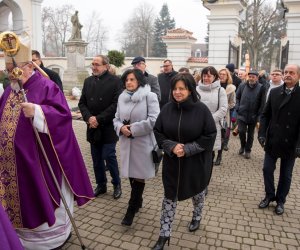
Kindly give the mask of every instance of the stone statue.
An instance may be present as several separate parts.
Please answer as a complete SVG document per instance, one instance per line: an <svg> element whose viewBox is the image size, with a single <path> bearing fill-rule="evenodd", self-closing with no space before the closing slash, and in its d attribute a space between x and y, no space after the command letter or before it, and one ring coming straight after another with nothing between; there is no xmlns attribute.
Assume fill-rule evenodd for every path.
<svg viewBox="0 0 300 250"><path fill-rule="evenodd" d="M77 12L76 10L74 15L72 15L71 20L73 26L72 27L72 32L71 36L69 40L82 40L81 32L81 28L83 27L79 21L78 14L78 10Z"/></svg>

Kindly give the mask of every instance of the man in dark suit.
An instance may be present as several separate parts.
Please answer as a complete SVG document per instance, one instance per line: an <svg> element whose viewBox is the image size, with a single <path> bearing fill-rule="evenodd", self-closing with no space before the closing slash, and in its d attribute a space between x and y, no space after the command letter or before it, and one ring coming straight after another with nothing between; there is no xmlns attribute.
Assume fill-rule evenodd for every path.
<svg viewBox="0 0 300 250"><path fill-rule="evenodd" d="M268 99L263 111L260 121L260 127L258 135L258 139L265 152L263 171L265 191L265 197L259 204L259 208L264 208L268 207L271 201L276 201L275 214L280 215L284 213L284 204L290 188L293 169L296 157L300 157L300 114L299 110L300 102L300 89L299 85L300 73L300 67L297 65L287 65L284 70L284 83L282 86L275 88L270 91ZM281 162L279 180L276 193L275 194L274 177L274 172L276 168L276 162L280 158Z"/></svg>
<svg viewBox="0 0 300 250"><path fill-rule="evenodd" d="M106 193L107 191L107 180L105 170L105 166L109 170L112 178L112 183L114 187L113 197L116 199L120 198L122 193L121 188L121 183L119 175L118 163L116 157L116 143L118 139L113 126L113 120L115 116L119 94L120 94L122 85L121 81L117 76L110 74L108 70L109 66L109 61L107 57L102 55L94 57L91 66L93 75L85 79L80 100L78 105L84 121L87 123L87 139L91 145L91 151L95 176L97 186L94 192L95 196Z"/></svg>
<svg viewBox="0 0 300 250"><path fill-rule="evenodd" d="M57 84L59 88L63 91L63 87L61 79L59 75L54 71L45 67L44 67L43 63L41 59L40 53L36 50L32 50L32 61L36 63L49 77L50 79L51 80Z"/></svg>

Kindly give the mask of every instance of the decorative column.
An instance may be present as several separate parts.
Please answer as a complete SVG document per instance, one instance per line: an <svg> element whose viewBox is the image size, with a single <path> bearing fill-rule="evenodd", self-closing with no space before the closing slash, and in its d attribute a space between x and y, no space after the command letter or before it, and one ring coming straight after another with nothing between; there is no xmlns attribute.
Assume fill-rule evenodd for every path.
<svg viewBox="0 0 300 250"><path fill-rule="evenodd" d="M85 55L86 47L88 43L82 40L70 40L64 44L66 48L67 65L67 69L64 71L63 80L63 85L64 89L68 92L69 95L73 87L78 87L82 90L83 83L85 78L88 76L88 72L85 68Z"/></svg>
<svg viewBox="0 0 300 250"><path fill-rule="evenodd" d="M240 13L246 6L243 0L203 0L203 4L206 8L210 10L211 14L207 17L209 21L209 45L208 60L208 64L213 66L219 69L225 67L226 64L228 64L229 52L229 44L239 45L240 44L235 44L238 40L239 22L241 21L240 17ZM234 66L239 67L239 64Z"/></svg>
<svg viewBox="0 0 300 250"><path fill-rule="evenodd" d="M31 47L36 50L38 50L42 55L42 33L41 22L42 24L41 15L41 5L43 1L44 0L31 0L32 4L32 24L31 39L32 39L31 43Z"/></svg>
<svg viewBox="0 0 300 250"><path fill-rule="evenodd" d="M187 62L188 60L191 56L191 50L192 44L194 44L195 43L197 39L192 36L193 33L187 30L180 28L176 28L178 29L174 29L168 30L166 35L162 37L164 43L166 43L167 47L167 58L171 60L172 60L173 65L175 70L177 70L182 67L187 67Z"/></svg>
<svg viewBox="0 0 300 250"><path fill-rule="evenodd" d="M288 53L288 64L295 64L300 65L300 12L300 0L282 0L283 3L285 8L287 8L287 12L285 14L285 18L287 21L287 39L289 44Z"/></svg>

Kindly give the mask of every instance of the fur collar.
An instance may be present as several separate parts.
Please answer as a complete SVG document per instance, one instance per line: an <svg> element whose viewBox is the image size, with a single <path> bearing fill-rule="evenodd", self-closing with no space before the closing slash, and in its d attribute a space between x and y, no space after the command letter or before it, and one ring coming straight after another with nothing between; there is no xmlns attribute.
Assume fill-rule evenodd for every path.
<svg viewBox="0 0 300 250"><path fill-rule="evenodd" d="M226 94L228 95L232 93L236 90L236 86L232 84L228 84L226 87Z"/></svg>
<svg viewBox="0 0 300 250"><path fill-rule="evenodd" d="M145 96L147 96L151 89L149 85L147 83L144 87L140 87L131 95L128 94L126 89L123 91L121 95L123 96L125 102L130 102L130 101L134 103L140 102Z"/></svg>

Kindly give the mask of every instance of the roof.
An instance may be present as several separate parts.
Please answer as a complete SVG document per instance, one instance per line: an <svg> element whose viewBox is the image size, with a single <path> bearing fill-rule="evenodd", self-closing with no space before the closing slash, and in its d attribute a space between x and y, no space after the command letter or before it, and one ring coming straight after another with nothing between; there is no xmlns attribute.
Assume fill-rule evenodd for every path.
<svg viewBox="0 0 300 250"><path fill-rule="evenodd" d="M190 57L187 62L198 63L208 63L208 58L206 57Z"/></svg>
<svg viewBox="0 0 300 250"><path fill-rule="evenodd" d="M168 30L166 35L161 38L166 39L187 39L198 40L192 36L193 34L193 32L191 32L182 28L178 28L174 29Z"/></svg>

